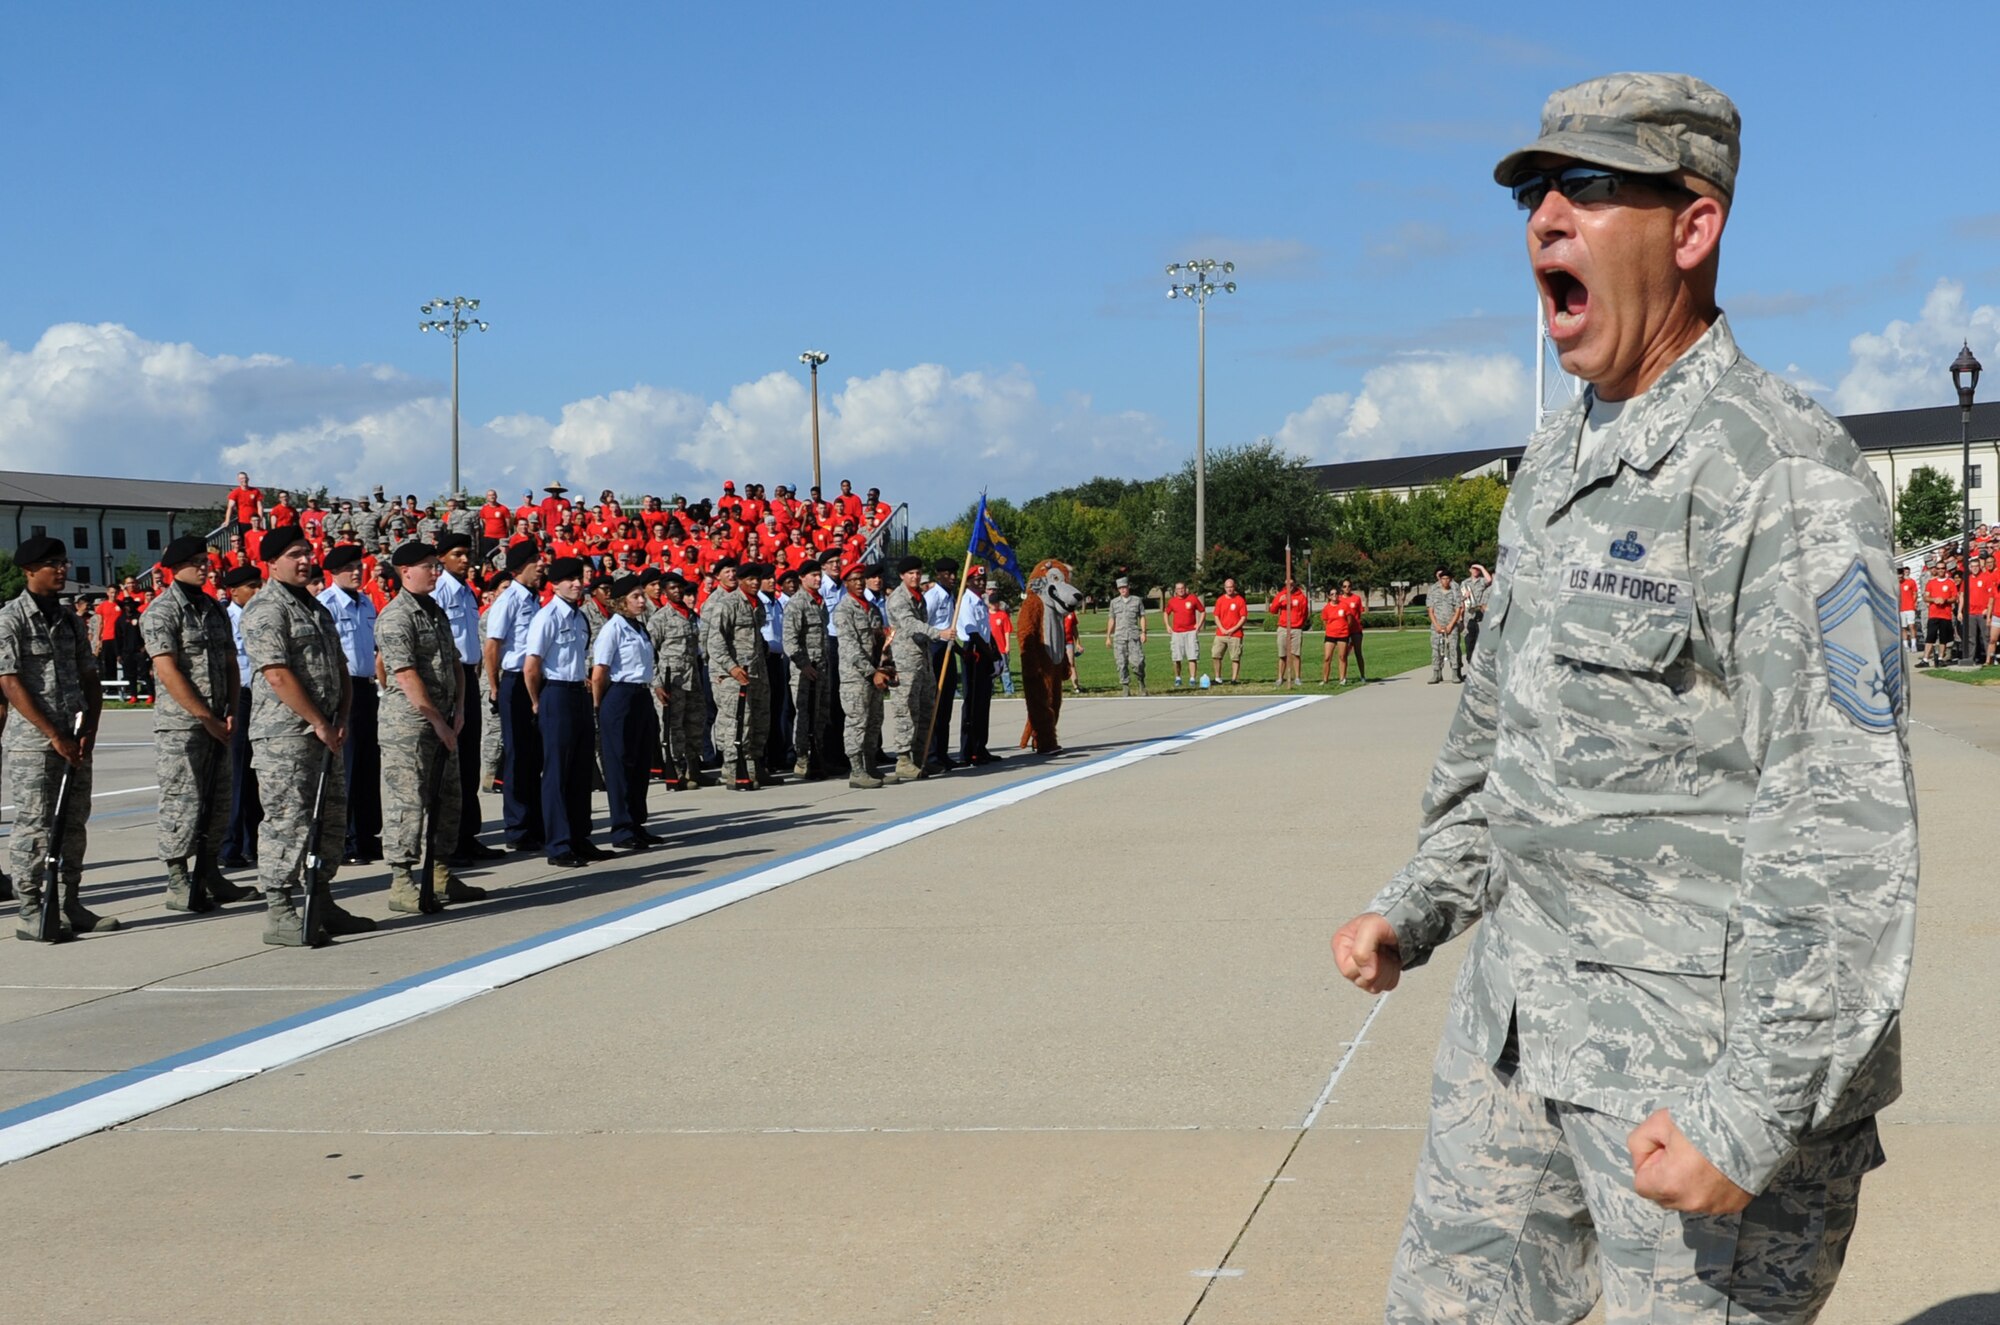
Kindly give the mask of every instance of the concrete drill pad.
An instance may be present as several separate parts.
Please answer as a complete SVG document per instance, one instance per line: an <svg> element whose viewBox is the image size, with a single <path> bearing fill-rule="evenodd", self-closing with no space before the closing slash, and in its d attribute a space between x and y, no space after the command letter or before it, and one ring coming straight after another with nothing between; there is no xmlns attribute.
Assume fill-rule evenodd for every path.
<svg viewBox="0 0 2000 1325"><path fill-rule="evenodd" d="M0 1026L0 1069L51 1069L111 1073L154 1060L162 1043L194 1044L248 1030L328 1002L327 994L314 990L140 991L105 998Z"/></svg>
<svg viewBox="0 0 2000 1325"><path fill-rule="evenodd" d="M1211 1267L1292 1137L1284 1132L971 1133L721 1136L402 1136L131 1132L103 1135L0 1172L0 1197L58 1245L90 1248L92 1274L70 1275L66 1258L22 1257L10 1263L9 1313L50 1324L132 1318L215 1321L682 1321L712 1323L815 1320L1120 1322L1181 1320L1206 1282L1194 1272ZM145 1174L145 1200L133 1200L135 1173Z"/></svg>
<svg viewBox="0 0 2000 1325"><path fill-rule="evenodd" d="M94 1072L43 1069L23 1071L0 1070L0 1110L8 1109L87 1084L99 1078L103 1074Z"/></svg>

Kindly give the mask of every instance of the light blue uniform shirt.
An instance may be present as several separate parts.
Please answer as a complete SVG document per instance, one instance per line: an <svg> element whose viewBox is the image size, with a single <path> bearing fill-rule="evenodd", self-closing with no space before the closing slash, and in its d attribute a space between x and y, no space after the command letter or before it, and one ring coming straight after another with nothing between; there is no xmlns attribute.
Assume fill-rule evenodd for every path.
<svg viewBox="0 0 2000 1325"><path fill-rule="evenodd" d="M543 680L555 682L579 682L586 679L589 642L589 624L581 612L557 596L535 614L530 623L525 654L540 657Z"/></svg>
<svg viewBox="0 0 2000 1325"><path fill-rule="evenodd" d="M252 680L252 670L246 648L242 628L243 609L231 601L225 607L230 620L236 655L240 684L246 687L250 685Z"/></svg>
<svg viewBox="0 0 2000 1325"><path fill-rule="evenodd" d="M506 672L520 672L528 650L528 634L533 617L538 609L537 595L516 581L511 581L488 609L485 620L485 637L501 643L501 671Z"/></svg>
<svg viewBox="0 0 2000 1325"><path fill-rule="evenodd" d="M989 611L982 596L969 590L961 592L956 637L962 645L976 637L992 642Z"/></svg>
<svg viewBox="0 0 2000 1325"><path fill-rule="evenodd" d="M648 635L634 626L629 619L621 615L611 617L600 632L594 647L592 665L608 667L610 681L650 684L653 675L655 651Z"/></svg>
<svg viewBox="0 0 2000 1325"><path fill-rule="evenodd" d="M318 595L319 601L328 608L338 628L349 677L374 682L376 657L375 638L376 608L372 600L357 591L351 594L337 586L329 586Z"/></svg>
<svg viewBox="0 0 2000 1325"><path fill-rule="evenodd" d="M761 632L768 652L782 652L782 622L785 599L775 595L760 592L759 596L765 608L765 620Z"/></svg>
<svg viewBox="0 0 2000 1325"><path fill-rule="evenodd" d="M480 657L478 600L473 591L449 572L440 570L432 598L445 612L451 623L453 637L462 664L476 664Z"/></svg>
<svg viewBox="0 0 2000 1325"><path fill-rule="evenodd" d="M952 611L952 594L934 581L925 591L923 596L928 624L933 631L941 635L950 624Z"/></svg>
<svg viewBox="0 0 2000 1325"><path fill-rule="evenodd" d="M844 585L823 574L822 581L822 600L828 616L827 633L830 638L838 638L835 614L835 610L846 595Z"/></svg>

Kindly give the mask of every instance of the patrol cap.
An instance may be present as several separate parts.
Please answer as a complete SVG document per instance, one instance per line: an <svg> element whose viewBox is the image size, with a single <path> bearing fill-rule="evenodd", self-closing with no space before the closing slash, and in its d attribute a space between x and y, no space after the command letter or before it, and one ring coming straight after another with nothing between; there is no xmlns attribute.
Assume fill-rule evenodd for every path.
<svg viewBox="0 0 2000 1325"><path fill-rule="evenodd" d="M896 571L898 575L904 574L913 571L921 571L923 567L921 559L915 556L904 556L896 562Z"/></svg>
<svg viewBox="0 0 2000 1325"><path fill-rule="evenodd" d="M469 550L471 546L470 536L460 533L447 532L438 539L436 546L436 553L441 556L452 551L464 549Z"/></svg>
<svg viewBox="0 0 2000 1325"><path fill-rule="evenodd" d="M44 565L67 558L67 548L62 540L46 535L35 535L22 542L17 549L14 559L17 565L24 568Z"/></svg>
<svg viewBox="0 0 2000 1325"><path fill-rule="evenodd" d="M644 587L644 580L638 575L623 575L611 580L609 588L610 597L614 600L621 599Z"/></svg>
<svg viewBox="0 0 2000 1325"><path fill-rule="evenodd" d="M323 567L326 573L330 575L360 562L365 555L361 547L351 544L341 544L328 551L323 558Z"/></svg>
<svg viewBox="0 0 2000 1325"><path fill-rule="evenodd" d="M183 535L170 541L160 556L157 564L170 570L175 570L206 558L208 551L206 540L199 535Z"/></svg>
<svg viewBox="0 0 2000 1325"><path fill-rule="evenodd" d="M515 574L526 566L539 560L539 549L533 539L525 539L521 542L514 544L506 552L505 569L509 575Z"/></svg>
<svg viewBox="0 0 2000 1325"><path fill-rule="evenodd" d="M259 546L260 556L267 561L277 558L295 546L302 543L310 545L310 541L300 526L289 524L266 532Z"/></svg>
<svg viewBox="0 0 2000 1325"><path fill-rule="evenodd" d="M221 580L223 588L232 589L246 585L262 583L263 577L256 567L246 564L226 571Z"/></svg>
<svg viewBox="0 0 2000 1325"><path fill-rule="evenodd" d="M1689 75L1670 73L1615 73L1561 89L1546 99L1541 118L1541 135L1535 142L1502 158L1493 171L1495 182L1511 186L1533 157L1550 156L1646 174L1666 174L1683 169L1716 185L1725 196L1733 196L1740 155L1741 116L1731 100L1712 86Z"/></svg>
<svg viewBox="0 0 2000 1325"><path fill-rule="evenodd" d="M1127 577L1120 576L1115 579L1114 587L1122 588L1129 587L1129 581Z"/></svg>
<svg viewBox="0 0 2000 1325"><path fill-rule="evenodd" d="M549 564L547 575L550 583L558 583L570 580L580 580L583 575L583 561L576 557L558 557Z"/></svg>
<svg viewBox="0 0 2000 1325"><path fill-rule="evenodd" d="M399 546L391 556L392 567L401 568L422 564L431 560L438 555L436 548L419 540L411 540Z"/></svg>

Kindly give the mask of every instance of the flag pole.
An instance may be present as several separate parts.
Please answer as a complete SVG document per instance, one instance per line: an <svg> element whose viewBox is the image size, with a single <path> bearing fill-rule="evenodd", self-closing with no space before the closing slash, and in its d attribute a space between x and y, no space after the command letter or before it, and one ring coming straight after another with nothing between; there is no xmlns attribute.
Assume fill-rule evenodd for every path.
<svg viewBox="0 0 2000 1325"><path fill-rule="evenodd" d="M957 586L954 592L951 617L947 630L947 645L935 684L933 704L923 746L926 764L936 725L944 677L948 671L956 643L956 629L972 558L972 546L980 531L976 525L968 537L968 544ZM985 498L982 492L981 510L983 511Z"/></svg>

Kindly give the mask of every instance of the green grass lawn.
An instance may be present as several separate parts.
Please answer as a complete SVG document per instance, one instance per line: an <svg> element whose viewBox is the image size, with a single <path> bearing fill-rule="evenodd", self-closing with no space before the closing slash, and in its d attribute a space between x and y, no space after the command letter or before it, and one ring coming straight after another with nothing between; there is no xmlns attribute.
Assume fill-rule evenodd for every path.
<svg viewBox="0 0 2000 1325"><path fill-rule="evenodd" d="M1924 669L1916 674L1964 684L1981 685L2000 683L2000 666L1987 666L1974 669L1962 670L1951 668L1938 668Z"/></svg>
<svg viewBox="0 0 2000 1325"><path fill-rule="evenodd" d="M1428 665L1430 656L1429 632L1416 629L1377 629L1366 633L1364 648L1370 678L1379 679ZM1104 643L1105 614L1101 611L1078 614L1078 633L1082 651L1078 659L1079 680L1086 694L1119 693L1116 668ZM1213 694L1277 694L1275 682L1277 667L1276 636L1269 630L1248 629L1245 634L1241 683L1212 688ZM1147 686L1150 693L1175 693L1167 634L1149 624L1147 648ZM1331 682L1323 688L1319 682L1323 644L1322 632L1314 621L1302 643L1301 692L1338 692L1341 687ZM1201 674L1211 674L1212 628L1203 630L1198 655ZM1226 659L1221 673L1226 679L1229 673ZM1350 662L1350 680L1357 675ZM1018 677L1018 655L1014 662Z"/></svg>

